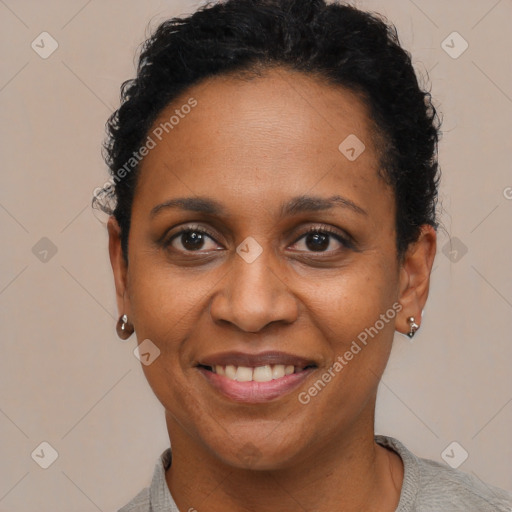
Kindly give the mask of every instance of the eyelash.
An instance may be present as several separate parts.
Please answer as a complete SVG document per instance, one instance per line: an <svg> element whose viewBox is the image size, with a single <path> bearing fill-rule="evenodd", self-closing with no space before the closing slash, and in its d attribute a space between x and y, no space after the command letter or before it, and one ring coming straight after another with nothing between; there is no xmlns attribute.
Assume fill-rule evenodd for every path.
<svg viewBox="0 0 512 512"><path fill-rule="evenodd" d="M327 234L332 236L346 248L353 249L354 245L350 238L343 236L333 228L327 225L321 225L317 226L311 226L300 235L293 243L293 245L310 233ZM217 236L207 229L198 225L190 225L181 230L170 237L163 241L164 248L168 248L176 238L179 238L183 233L191 232L200 233L206 235L216 242L215 236ZM192 253L200 251L179 251L178 252ZM333 251L318 251L318 254L327 253ZM307 251L313 253L316 251Z"/></svg>

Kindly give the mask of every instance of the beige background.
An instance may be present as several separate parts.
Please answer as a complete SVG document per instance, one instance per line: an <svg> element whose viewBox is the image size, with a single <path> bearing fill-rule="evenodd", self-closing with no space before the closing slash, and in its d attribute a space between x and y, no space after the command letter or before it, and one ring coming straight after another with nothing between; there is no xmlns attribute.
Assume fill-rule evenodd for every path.
<svg viewBox="0 0 512 512"><path fill-rule="evenodd" d="M148 387L134 353L135 337L122 344L113 330L117 315L105 229L90 209L91 192L108 178L100 153L106 118L118 104L120 82L134 75L134 53L150 27L169 16L191 12L198 3L188 1L54 0L50 1L0 0L2 62L0 74L1 146L0 224L2 231L0 283L1 341L0 374L0 511L20 512L116 510L149 483L156 458L168 444L162 408ZM497 486L512 490L512 383L510 369L512 341L512 190L510 122L512 115L512 67L510 63L512 7L510 0L367 0L356 4L382 13L397 25L402 42L412 53L416 69L430 72L433 95L445 121L440 157L444 177L441 194L445 232L440 232L431 292L422 327L412 343L399 334L381 386L377 412L377 432L396 436L418 455L442 461L441 453L454 440L470 454L459 468ZM42 31L48 31L60 46L49 58L43 60L30 46ZM43 440L55 448L59 458L47 469L42 469L30 456ZM440 45L455 30L470 44L457 60L449 56ZM46 236L57 249L56 254L41 252L49 247ZM454 458L460 457L461 448L455 447ZM449 44L460 49L460 40Z"/></svg>

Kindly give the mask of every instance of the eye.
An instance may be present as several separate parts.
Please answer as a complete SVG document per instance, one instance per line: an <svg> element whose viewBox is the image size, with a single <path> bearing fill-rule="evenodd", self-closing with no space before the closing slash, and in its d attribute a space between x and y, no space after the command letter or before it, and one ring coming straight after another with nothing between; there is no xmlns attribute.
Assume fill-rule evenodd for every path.
<svg viewBox="0 0 512 512"><path fill-rule="evenodd" d="M332 249L332 245L339 244L342 248L351 248L352 246L348 238L328 226L314 226L308 230L296 241L294 245L297 245L300 241L304 239L304 245L309 252L331 252L336 251L336 248ZM333 244L333 238L336 242Z"/></svg>
<svg viewBox="0 0 512 512"><path fill-rule="evenodd" d="M189 226L174 234L165 241L163 245L167 248L170 247L178 251L183 252L211 251L217 249L218 245L215 241L213 235L207 230L198 226ZM215 242L215 243L208 247L208 240Z"/></svg>
<svg viewBox="0 0 512 512"><path fill-rule="evenodd" d="M185 253L200 252L211 252L219 249L219 245L215 239L215 235L205 228L195 225L191 225L184 228L168 237L163 243L164 248L170 248L179 252ZM353 247L349 237L343 235L336 230L329 226L312 226L292 245L297 246L302 239L305 246L305 252L327 253L341 250ZM338 244L338 249L332 246ZM303 248L298 250L303 252Z"/></svg>

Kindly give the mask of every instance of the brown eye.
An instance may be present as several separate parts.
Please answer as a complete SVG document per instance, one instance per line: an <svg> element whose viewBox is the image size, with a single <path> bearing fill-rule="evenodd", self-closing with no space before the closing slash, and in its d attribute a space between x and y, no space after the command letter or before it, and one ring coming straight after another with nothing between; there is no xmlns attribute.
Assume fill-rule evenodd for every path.
<svg viewBox="0 0 512 512"><path fill-rule="evenodd" d="M171 247L176 250L182 252L210 251L218 248L218 245L212 235L202 228L197 227L189 227L178 232L171 236L164 244L166 248ZM208 241L216 242L212 244L208 248Z"/></svg>
<svg viewBox="0 0 512 512"><path fill-rule="evenodd" d="M196 231L184 231L180 236L180 240L183 246L187 250L198 250L202 248L205 242L204 234Z"/></svg>
<svg viewBox="0 0 512 512"><path fill-rule="evenodd" d="M339 245L343 248L351 247L351 245L347 239L337 232L335 232L330 228L320 228L316 227L310 229L297 240L294 245L298 244L300 240L304 240L304 244L309 252L329 252L338 250L331 248L333 239L337 241Z"/></svg>
<svg viewBox="0 0 512 512"><path fill-rule="evenodd" d="M310 250L315 251L322 251L326 250L329 246L330 242L330 235L323 233L310 233L305 237L306 245Z"/></svg>

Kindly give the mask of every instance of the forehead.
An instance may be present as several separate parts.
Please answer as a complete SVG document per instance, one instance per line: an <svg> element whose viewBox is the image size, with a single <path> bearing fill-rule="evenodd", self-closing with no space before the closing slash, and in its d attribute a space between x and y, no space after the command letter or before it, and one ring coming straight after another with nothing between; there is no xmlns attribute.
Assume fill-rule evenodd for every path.
<svg viewBox="0 0 512 512"><path fill-rule="evenodd" d="M367 147L372 146L375 135L367 107L360 95L340 86L330 84L323 78L281 68L273 68L260 75L241 78L236 75L223 75L208 79L189 89L162 111L154 126L164 123L193 96L199 104L191 113L187 122L181 122L172 128L172 133L177 136L187 128L194 130L196 140L207 138L218 145L229 145L242 150L249 148L252 153L258 151L260 142L264 144L261 149L279 145L281 150L294 150L297 157L306 152L328 146L341 141L350 134L359 135ZM187 141L192 146L200 144L193 139Z"/></svg>
<svg viewBox="0 0 512 512"><path fill-rule="evenodd" d="M230 75L214 77L190 88L163 110L149 132L156 144L142 162L138 193L151 192L152 201L165 200L170 191L179 189L189 194L206 195L213 191L233 194L242 190L247 200L261 201L265 197L270 200L267 187L292 195L298 195L315 188L318 193L323 188L330 193L339 184L347 194L370 195L381 193L385 185L378 175L378 158L373 125L366 105L357 94L338 86L330 85L319 78L278 68L249 79L243 79ZM192 101L196 102L192 109L183 107Z"/></svg>

